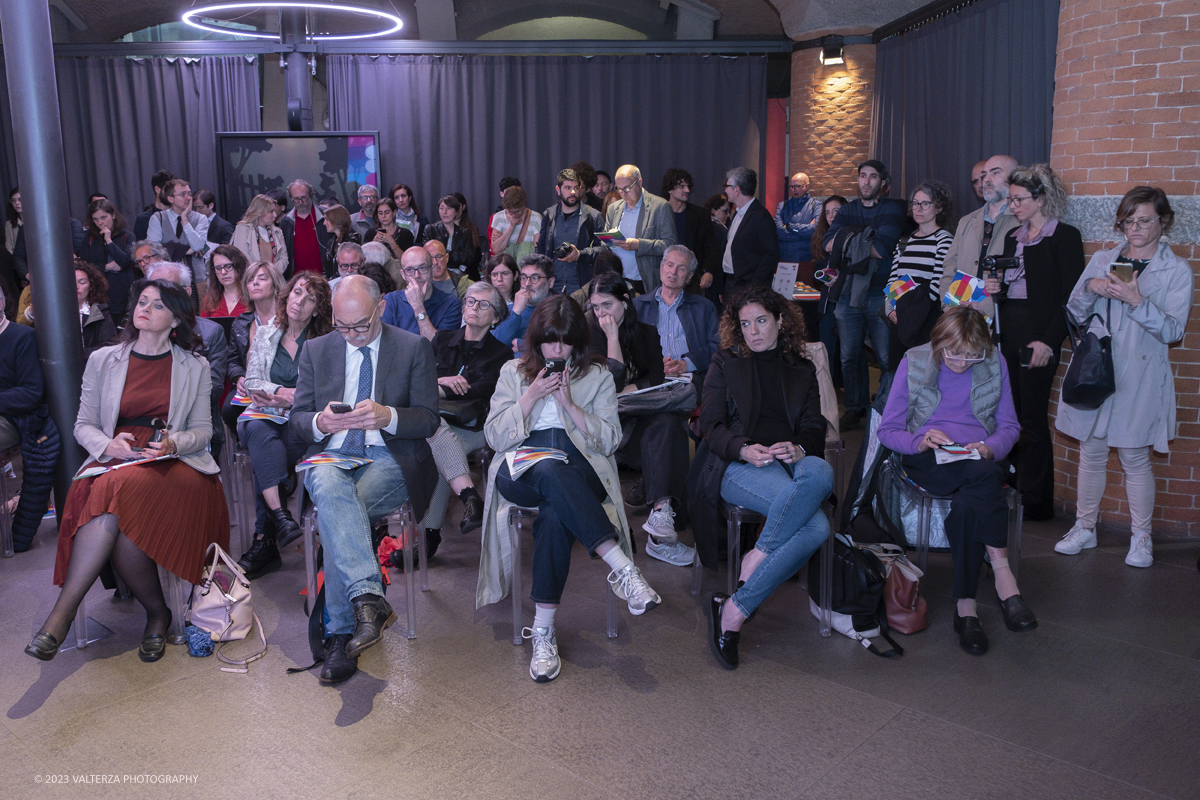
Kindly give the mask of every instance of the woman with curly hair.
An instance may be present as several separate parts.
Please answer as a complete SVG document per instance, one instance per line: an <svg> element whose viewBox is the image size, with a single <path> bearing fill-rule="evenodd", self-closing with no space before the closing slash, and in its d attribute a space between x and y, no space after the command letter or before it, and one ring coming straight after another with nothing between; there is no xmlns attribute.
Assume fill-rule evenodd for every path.
<svg viewBox="0 0 1200 800"><path fill-rule="evenodd" d="M928 342L933 327L941 315L939 288L945 258L955 237L946 227L952 220L951 199L946 185L935 181L924 181L913 192L908 205L910 217L917 226L916 230L900 239L893 254L893 266L888 280L889 284L906 276L916 284L916 288L904 293L895 303L887 302L891 337L889 359L896 364L908 349Z"/></svg>
<svg viewBox="0 0 1200 800"><path fill-rule="evenodd" d="M795 306L769 287L751 284L735 293L724 309L720 322L721 350L714 357L704 384L699 421L703 437L688 478L689 507L697 548L703 565L716 569L718 535L723 528L718 509L721 500L757 511L767 518L755 547L745 554L740 565L741 585L732 597L716 592L709 599L710 644L719 663L727 669L737 668L740 628L777 587L800 569L829 536L829 522L819 507L834 488L834 472L823 456L827 422L822 416L816 368L805 356L806 333L803 318Z"/></svg>
<svg viewBox="0 0 1200 800"><path fill-rule="evenodd" d="M75 276L85 360L98 349L115 343L117 336L117 330L108 310L107 302L109 298L107 281L103 273L92 264L76 259L75 264Z"/></svg>

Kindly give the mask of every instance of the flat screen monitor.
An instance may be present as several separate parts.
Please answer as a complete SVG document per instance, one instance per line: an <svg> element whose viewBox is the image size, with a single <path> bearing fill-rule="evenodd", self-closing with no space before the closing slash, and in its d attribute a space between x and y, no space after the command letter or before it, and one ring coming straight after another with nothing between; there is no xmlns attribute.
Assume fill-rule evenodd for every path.
<svg viewBox="0 0 1200 800"><path fill-rule="evenodd" d="M220 175L218 200L222 216L237 224L254 196L276 188L284 188L295 179L304 179L314 186L317 200L333 195L352 213L358 209L356 196L359 187L366 184L379 187L379 133L375 132L217 132L218 159Z"/></svg>

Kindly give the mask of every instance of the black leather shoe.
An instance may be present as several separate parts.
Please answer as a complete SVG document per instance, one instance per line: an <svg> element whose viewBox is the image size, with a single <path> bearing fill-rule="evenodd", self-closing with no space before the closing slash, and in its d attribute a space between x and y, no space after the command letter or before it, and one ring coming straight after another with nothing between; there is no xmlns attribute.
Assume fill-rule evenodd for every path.
<svg viewBox="0 0 1200 800"><path fill-rule="evenodd" d="M250 549L245 552L238 561L238 564L249 579L253 580L262 575L279 568L282 562L278 547L273 539L263 536L254 540Z"/></svg>
<svg viewBox="0 0 1200 800"><path fill-rule="evenodd" d="M350 639L350 634L338 634L326 638L323 642L323 650L324 656L321 671L319 675L319 683L323 685L335 685L352 677L357 672L357 657L347 656L346 647Z"/></svg>
<svg viewBox="0 0 1200 800"><path fill-rule="evenodd" d="M989 645L987 637L977 616L960 617L956 610L954 620L954 630L959 636L960 645L967 653L975 655L982 655L986 653Z"/></svg>
<svg viewBox="0 0 1200 800"><path fill-rule="evenodd" d="M464 491L463 495L460 495L464 506L463 515L460 524L461 533L465 535L477 530L482 526L484 511L484 500L475 489L471 488Z"/></svg>
<svg viewBox="0 0 1200 800"><path fill-rule="evenodd" d="M1018 593L1000 602L1000 609L1007 628L1014 632L1026 632L1038 628L1037 618Z"/></svg>
<svg viewBox="0 0 1200 800"><path fill-rule="evenodd" d="M638 478L631 486L628 494L625 499L626 505L635 508L640 508L646 506L647 502L645 493L644 482L643 478Z"/></svg>
<svg viewBox="0 0 1200 800"><path fill-rule="evenodd" d="M432 559L439 547L442 540L440 529L427 528L425 532L426 540L426 555L427 559Z"/></svg>
<svg viewBox="0 0 1200 800"><path fill-rule="evenodd" d="M292 517L285 506L278 509L272 509L269 513L274 522L276 531L276 543L278 547L285 547L303 535L300 527Z"/></svg>
<svg viewBox="0 0 1200 800"><path fill-rule="evenodd" d="M714 593L710 596L709 607L710 642L714 654L721 665L728 670L736 669L739 663L738 652L738 644L741 633L737 631L721 632L721 609L724 602L729 599L726 595L719 593Z"/></svg>
<svg viewBox="0 0 1200 800"><path fill-rule="evenodd" d="M162 634L151 634L144 637L138 650L138 658L144 662L150 663L155 662L161 659L165 653L166 645L166 637Z"/></svg>
<svg viewBox="0 0 1200 800"><path fill-rule="evenodd" d="M49 661L53 659L59 650L60 644L53 635L39 631L25 649L25 653L39 660L45 661Z"/></svg>
<svg viewBox="0 0 1200 800"><path fill-rule="evenodd" d="M354 658L381 640L382 633L397 620L397 616L385 598L379 595L363 594L352 599L356 624L354 635L346 644L346 655Z"/></svg>

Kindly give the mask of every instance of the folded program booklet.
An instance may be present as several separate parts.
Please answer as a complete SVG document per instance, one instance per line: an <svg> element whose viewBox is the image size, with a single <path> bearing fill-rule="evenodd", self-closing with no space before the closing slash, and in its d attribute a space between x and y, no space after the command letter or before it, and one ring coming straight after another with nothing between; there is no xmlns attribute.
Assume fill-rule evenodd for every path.
<svg viewBox="0 0 1200 800"><path fill-rule="evenodd" d="M150 463L157 461L176 458L176 454L168 454L160 456L118 461L111 461L106 464L97 464L79 473L73 480L78 480L97 476L107 472L122 468L127 466Z"/></svg>
<svg viewBox="0 0 1200 800"><path fill-rule="evenodd" d="M606 244L616 241L617 242L624 241L626 238L620 230L613 230L615 231L596 232L596 237Z"/></svg>
<svg viewBox="0 0 1200 800"><path fill-rule="evenodd" d="M509 470L510 478L514 480L535 464L543 460L550 459L558 460L569 464L568 454L563 451L552 448L526 448L522 447L504 454Z"/></svg>
<svg viewBox="0 0 1200 800"><path fill-rule="evenodd" d="M364 466L372 462L371 458L347 456L332 452L321 452L298 463L295 468L297 472L320 466L332 466L342 469L349 470Z"/></svg>

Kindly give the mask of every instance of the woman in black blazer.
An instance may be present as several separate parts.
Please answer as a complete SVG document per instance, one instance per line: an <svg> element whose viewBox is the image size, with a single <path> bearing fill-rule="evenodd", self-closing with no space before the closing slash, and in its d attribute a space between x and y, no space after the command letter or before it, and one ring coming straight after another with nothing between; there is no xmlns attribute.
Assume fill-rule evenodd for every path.
<svg viewBox="0 0 1200 800"><path fill-rule="evenodd" d="M1060 221L1066 210L1066 193L1059 179L1047 164L1016 168L1009 177L1008 210L1020 223L1005 238L1003 256L1018 259L1018 266L986 281L986 287L997 303L1001 334L1001 351L1006 361L1021 432L1015 452L1017 487L1022 495L1026 519L1044 520L1053 518L1053 457L1048 408L1053 379L1059 363L1061 346L1068 332L1062 310L1085 266L1081 235L1078 229Z"/></svg>
<svg viewBox="0 0 1200 800"><path fill-rule="evenodd" d="M816 368L804 357L805 333L803 318L795 306L769 287L754 285L736 291L723 310L720 328L722 349L713 359L705 380L699 418L703 438L687 481L693 530L703 565L716 569L718 534L723 527L718 511L720 499L765 514L766 522L756 544L742 559L739 588L731 598L716 592L709 601L710 643L720 664L730 670L737 666L740 628L776 588L798 571L829 537L829 522L819 506L833 490L835 474L823 457L827 421L821 414Z"/></svg>

